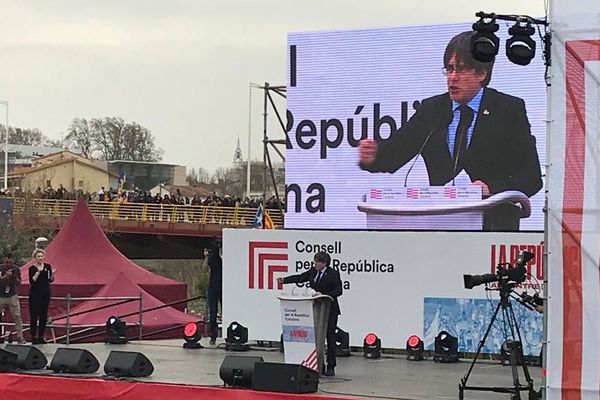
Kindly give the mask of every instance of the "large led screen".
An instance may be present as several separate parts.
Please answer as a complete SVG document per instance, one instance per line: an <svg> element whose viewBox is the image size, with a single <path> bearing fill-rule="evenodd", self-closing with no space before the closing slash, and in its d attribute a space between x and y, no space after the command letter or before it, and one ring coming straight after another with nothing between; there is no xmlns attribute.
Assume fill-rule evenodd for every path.
<svg viewBox="0 0 600 400"><path fill-rule="evenodd" d="M504 54L509 25L501 25L497 34L500 38L500 52L493 63L479 63L470 54L471 23L347 31L291 33L288 37L286 192L285 228L314 229L543 231L544 174L546 137L546 91L541 46L537 31L533 38L537 43L537 55L527 67L511 63Z"/></svg>

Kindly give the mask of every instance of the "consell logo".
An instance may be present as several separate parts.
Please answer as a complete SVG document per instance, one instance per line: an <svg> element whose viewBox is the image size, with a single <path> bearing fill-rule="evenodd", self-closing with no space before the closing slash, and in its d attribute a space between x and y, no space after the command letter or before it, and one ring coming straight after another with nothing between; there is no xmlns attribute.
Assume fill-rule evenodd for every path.
<svg viewBox="0 0 600 400"><path fill-rule="evenodd" d="M288 256L287 252L288 246L288 242L274 241L250 241L248 253L248 287L251 289L265 289L265 281L267 289L273 290L276 282L274 274L277 272L284 273L288 272L288 268L287 264ZM277 289L281 290L283 285L277 284Z"/></svg>

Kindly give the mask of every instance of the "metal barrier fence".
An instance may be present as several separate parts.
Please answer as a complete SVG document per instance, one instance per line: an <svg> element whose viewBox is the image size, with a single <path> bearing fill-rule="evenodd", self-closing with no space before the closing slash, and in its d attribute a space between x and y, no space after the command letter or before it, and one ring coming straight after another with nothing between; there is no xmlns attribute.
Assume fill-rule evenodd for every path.
<svg viewBox="0 0 600 400"><path fill-rule="evenodd" d="M71 324L71 318L73 317L135 301L139 303L136 311L124 314L116 314L115 316L119 318L125 318L130 316L137 315L139 319L134 323L128 323L129 326L134 325L138 330L137 339L141 340L145 337L152 336L175 329L181 328L179 325L156 331L147 332L143 332L143 314L149 312L203 298L205 296L196 296L159 305L151 308L143 309L142 300L142 294L140 291L138 296L124 297L126 296L114 297L80 297L78 298L72 297L68 293L66 297L51 297L51 301L64 301L66 308L65 314L48 318L47 326L50 330L52 335L52 342L59 343L63 341L68 345L74 340L79 341L99 336L98 332L85 335L97 328L106 326L106 323L98 324ZM71 312L72 303L75 302L87 301L88 300L113 301L109 304L86 309L75 313ZM9 338L16 331L6 331L4 327L15 327L14 322L0 322L1 331L0 336L2 339ZM54 330L57 328L63 329L65 334L57 337ZM23 334L29 331L29 324L23 323ZM20 304L22 300L28 299L28 296L19 296ZM65 320L65 323L56 323L61 320ZM137 337L129 337L128 339L134 339Z"/></svg>
<svg viewBox="0 0 600 400"><path fill-rule="evenodd" d="M257 208L252 208L236 206L232 207L140 203L98 202L89 202L88 206L91 212L96 218L100 218L118 221L159 222L201 224L216 224L226 226L251 227L257 212ZM16 215L56 217L68 217L76 204L75 200L37 199L18 197L13 199L14 203L13 213ZM283 228L283 220L278 210L267 210L274 224L274 229Z"/></svg>

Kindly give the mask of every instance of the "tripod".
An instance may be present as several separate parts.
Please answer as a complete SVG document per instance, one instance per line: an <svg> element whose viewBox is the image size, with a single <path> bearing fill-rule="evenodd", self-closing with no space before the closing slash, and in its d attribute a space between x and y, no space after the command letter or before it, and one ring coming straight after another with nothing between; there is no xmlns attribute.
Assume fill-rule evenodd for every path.
<svg viewBox="0 0 600 400"><path fill-rule="evenodd" d="M491 320L483 337L479 344L477 351L468 371L459 383L459 400L464 400L464 390L479 391L488 391L500 393L507 393L511 394L511 400L521 400L521 391L528 391L528 400L535 400L539 398L537 393L533 387L533 383L526 364L524 361L521 336L513 309L510 301L510 297L514 284L501 281L499 290L500 296L500 301L497 306ZM507 321L513 341L511 344L510 361L513 383L513 387L475 386L471 386L467 385L468 380L500 310L502 310L502 314L505 321ZM521 384L519 380L519 375L518 364L521 363L526 383Z"/></svg>

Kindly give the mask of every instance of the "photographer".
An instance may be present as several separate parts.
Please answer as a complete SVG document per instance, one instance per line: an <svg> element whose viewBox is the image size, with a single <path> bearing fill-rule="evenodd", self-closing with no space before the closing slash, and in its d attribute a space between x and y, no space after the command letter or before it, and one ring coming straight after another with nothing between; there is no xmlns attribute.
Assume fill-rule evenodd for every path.
<svg viewBox="0 0 600 400"><path fill-rule="evenodd" d="M209 281L207 293L209 310L210 335L211 339L209 343L215 345L218 334L217 314L219 303L222 308L222 260L217 247L213 248L204 248L204 259L202 268L204 272L209 272Z"/></svg>
<svg viewBox="0 0 600 400"><path fill-rule="evenodd" d="M14 321L17 334L17 339L20 344L24 344L22 321L20 310L20 306L17 293L17 288L21 282L21 275L20 271L13 263L13 255L7 252L4 257L2 270L0 272L0 314L6 307L10 312Z"/></svg>

